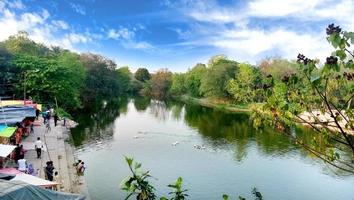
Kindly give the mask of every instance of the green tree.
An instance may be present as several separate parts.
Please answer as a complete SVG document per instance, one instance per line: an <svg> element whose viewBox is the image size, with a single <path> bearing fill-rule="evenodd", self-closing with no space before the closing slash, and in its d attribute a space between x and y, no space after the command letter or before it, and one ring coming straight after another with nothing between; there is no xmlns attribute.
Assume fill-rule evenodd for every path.
<svg viewBox="0 0 354 200"><path fill-rule="evenodd" d="M299 67L297 63L292 61L289 61L285 59L277 58L269 58L261 61L259 65L259 68L262 73L264 77L271 75L275 78L280 80L281 79L286 76L289 76L293 74L297 74L299 71Z"/></svg>
<svg viewBox="0 0 354 200"><path fill-rule="evenodd" d="M256 84L255 86L256 76L254 67L248 64L239 64L239 68L237 73L234 79L229 80L227 87L228 92L232 95L236 102L243 103L248 103L252 102L256 94Z"/></svg>
<svg viewBox="0 0 354 200"><path fill-rule="evenodd" d="M122 89L120 86L116 70L116 64L111 60L99 55L88 53L86 54L81 54L80 59L85 69L87 75L85 81L85 86L82 92L82 98L85 105L88 105L95 102L100 102L103 100L109 100L117 96L122 93Z"/></svg>
<svg viewBox="0 0 354 200"><path fill-rule="evenodd" d="M80 69L81 65L72 54L62 54L56 59L50 59L24 55L17 55L12 62L15 66L21 69L21 74L23 78L17 89L19 94L26 88L27 97L31 96L35 100L39 102L53 104L57 102L62 107L69 110L79 108L80 106L79 92L81 88L84 75L84 71Z"/></svg>
<svg viewBox="0 0 354 200"><path fill-rule="evenodd" d="M23 54L35 56L44 56L49 54L50 50L49 48L41 44L36 43L28 37L28 33L24 31L19 31L16 35L10 36L6 41L5 39L4 44L6 48L10 52L14 54Z"/></svg>
<svg viewBox="0 0 354 200"><path fill-rule="evenodd" d="M117 79L119 83L120 88L120 92L123 93L127 93L131 91L131 82L132 74L129 69L129 67L122 67L116 70L117 74Z"/></svg>
<svg viewBox="0 0 354 200"><path fill-rule="evenodd" d="M134 78L135 76L135 80L136 79L143 82L150 80L151 76L149 72L146 68L139 68L135 73Z"/></svg>
<svg viewBox="0 0 354 200"><path fill-rule="evenodd" d="M203 64L198 63L198 64L191 69L187 71L185 81L185 86L187 90L188 95L190 95L194 97L199 97L201 96L200 87L202 79L204 76L207 70L206 66Z"/></svg>
<svg viewBox="0 0 354 200"><path fill-rule="evenodd" d="M147 86L150 85L149 87L151 88L151 96L157 98L162 99L168 97L169 93L168 93L172 84L172 72L171 72L166 69L160 69L162 70L158 70L155 74L153 74L151 79L147 85Z"/></svg>
<svg viewBox="0 0 354 200"><path fill-rule="evenodd" d="M20 69L16 66L11 64L11 60L13 59L13 54L12 54L4 47L3 43L0 43L0 95L3 96L11 96L16 93L15 92L15 85L18 84L19 80Z"/></svg>
<svg viewBox="0 0 354 200"><path fill-rule="evenodd" d="M81 62L80 62L78 54L67 51L62 51L56 59L60 70L62 74L59 73L54 79L57 79L57 83L62 83L65 91L61 91L61 94L56 96L58 102L60 102L62 107L67 110L73 110L79 108L82 106L80 97L80 93L84 86L84 82L86 75L86 73Z"/></svg>
<svg viewBox="0 0 354 200"><path fill-rule="evenodd" d="M214 57L209 61L209 65L206 72L201 81L200 91L205 97L216 98L227 98L230 96L226 88L227 84L230 79L234 78L237 71L238 63L234 61L228 59L224 57L216 56L218 57Z"/></svg>
<svg viewBox="0 0 354 200"><path fill-rule="evenodd" d="M180 95L185 93L186 91L185 83L186 79L186 75L183 73L174 73L172 77L172 84L170 89L170 93L173 95Z"/></svg>

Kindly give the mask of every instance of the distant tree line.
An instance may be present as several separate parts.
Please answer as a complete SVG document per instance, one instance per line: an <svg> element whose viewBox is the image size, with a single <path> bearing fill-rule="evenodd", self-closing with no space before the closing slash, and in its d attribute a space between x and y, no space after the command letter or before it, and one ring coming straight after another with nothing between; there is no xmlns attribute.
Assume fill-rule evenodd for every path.
<svg viewBox="0 0 354 200"><path fill-rule="evenodd" d="M294 61L278 58L271 58L263 60L258 65L252 65L248 63L242 63L229 59L223 55L217 55L209 59L211 60L206 64L199 63L184 73L173 73L167 69L163 69L151 74L144 68L140 68L135 74L136 83L134 89L141 94L150 96L154 98L160 98L174 97L184 95L197 98L205 98L216 101L220 101L229 103L244 104L248 104L258 102L264 102L266 96L263 91L267 87L269 76L273 77L275 82L280 82L289 75L298 73L299 69L298 64Z"/></svg>

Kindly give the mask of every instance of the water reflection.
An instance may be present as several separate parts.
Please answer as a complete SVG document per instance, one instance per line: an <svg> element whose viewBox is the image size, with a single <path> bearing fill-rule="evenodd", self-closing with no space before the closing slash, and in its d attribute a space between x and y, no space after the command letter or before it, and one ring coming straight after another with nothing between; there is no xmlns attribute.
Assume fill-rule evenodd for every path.
<svg viewBox="0 0 354 200"><path fill-rule="evenodd" d="M111 140L114 132L114 126L113 122L121 113L125 113L129 110L127 108L128 102L128 98L125 97L117 99L105 103L98 106L91 107L90 109L86 109L79 113L75 114L75 120L80 124L71 130L74 145L79 146L85 143L95 142L100 143Z"/></svg>
<svg viewBox="0 0 354 200"><path fill-rule="evenodd" d="M134 99L121 98L115 101L109 102L106 106L88 113L79 114L76 119L80 124L72 130L75 147L87 143L101 141L108 141L112 139L114 132L114 121L118 118L120 114L128 112L129 103L133 104L137 112L142 113L149 113L151 116L159 121L164 122L171 120L182 122L198 132L205 144L213 150L222 151L222 150L231 151L235 161L240 162L246 159L250 148L255 148L258 153L266 157L290 157L295 154L300 155L308 162L314 163L320 161L316 159L307 159L311 155L306 151L296 145L285 135L272 129L267 129L260 131L253 129L249 121L249 115L242 113L229 113L196 105L184 104L180 102L170 101L160 101L139 97L132 98ZM306 128L296 128L293 130L297 138L307 144L313 143L315 137L317 141L326 140L321 135L317 134ZM317 150L323 152L327 150L327 142L323 142L323 145L318 145ZM149 132L149 134L158 134L167 135L172 133ZM140 134L146 134L143 129Z"/></svg>
<svg viewBox="0 0 354 200"><path fill-rule="evenodd" d="M151 99L147 97L140 97L138 96L133 99L135 109L140 112L142 112L146 110L149 106L151 102Z"/></svg>

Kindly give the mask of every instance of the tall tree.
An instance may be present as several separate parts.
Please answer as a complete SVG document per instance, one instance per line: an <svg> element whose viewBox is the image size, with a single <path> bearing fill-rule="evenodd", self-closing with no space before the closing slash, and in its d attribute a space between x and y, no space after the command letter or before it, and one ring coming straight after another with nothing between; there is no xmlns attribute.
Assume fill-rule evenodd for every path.
<svg viewBox="0 0 354 200"><path fill-rule="evenodd" d="M88 53L86 54L81 54L80 57L81 62L82 62L87 74L85 81L85 86L82 92L82 97L85 104L90 104L94 102L99 102L105 99L110 99L120 94L121 90L117 77L116 68L116 64L111 60L99 55Z"/></svg>
<svg viewBox="0 0 354 200"><path fill-rule="evenodd" d="M232 95L236 102L243 103L248 103L252 102L256 94L256 77L255 68L248 64L242 63L243 64L239 64L238 72L235 77L235 78L228 81L227 88L228 92Z"/></svg>
<svg viewBox="0 0 354 200"><path fill-rule="evenodd" d="M171 72L166 69L161 69L156 72L156 73L152 75L150 82L151 86L151 93L153 97L160 98L165 98L169 95L168 92L171 86L172 82L172 72Z"/></svg>
<svg viewBox="0 0 354 200"><path fill-rule="evenodd" d="M131 91L131 84L132 74L129 69L129 67L120 67L120 68L116 70L117 75L117 79L119 83L120 88L120 92L123 93L127 93Z"/></svg>
<svg viewBox="0 0 354 200"><path fill-rule="evenodd" d="M259 65L259 68L262 73L264 77L271 75L275 78L280 80L281 79L286 76L291 76L289 75L295 74L299 72L299 67L295 61L289 61L285 59L277 58L269 58L261 61Z"/></svg>
<svg viewBox="0 0 354 200"><path fill-rule="evenodd" d="M19 80L20 69L16 66L11 64L11 60L13 59L13 54L12 54L5 48L3 43L0 43L0 95L3 96L11 96L16 93L15 92L15 85L18 84Z"/></svg>
<svg viewBox="0 0 354 200"><path fill-rule="evenodd" d="M174 73L172 77L172 84L170 89L170 93L173 95L180 95L185 93L186 92L185 81L186 81L186 77L184 73Z"/></svg>
<svg viewBox="0 0 354 200"><path fill-rule="evenodd" d="M59 55L57 59L40 58L36 56L18 55L13 59L12 63L16 66L21 69L21 73L22 77L21 82L18 86L18 93L25 92L27 97L31 96L35 100L39 102L53 104L57 101L59 105L68 110L74 109L80 107L79 92L81 88L84 76L84 72L81 65L78 61L76 57L70 54L62 54L64 55Z"/></svg>
<svg viewBox="0 0 354 200"><path fill-rule="evenodd" d="M200 88L201 92L205 97L216 98L227 98L230 96L226 88L227 84L230 79L234 78L237 71L237 69L238 63L234 61L228 59L224 57L214 57L209 61L209 65L205 74L202 79Z"/></svg>
<svg viewBox="0 0 354 200"><path fill-rule="evenodd" d="M134 77L138 80L144 82L148 80L150 80L151 76L149 72L146 68L139 68L135 73Z"/></svg>
<svg viewBox="0 0 354 200"><path fill-rule="evenodd" d="M8 50L9 51L14 54L23 54L35 56L44 56L49 54L50 50L49 48L41 44L37 43L30 39L27 32L23 31L19 31L16 35L11 36L6 40L4 42L5 46Z"/></svg>
<svg viewBox="0 0 354 200"><path fill-rule="evenodd" d="M187 71L185 79L185 85L188 95L190 95L194 97L200 97L201 95L201 93L200 88L202 79L204 76L207 70L206 65L204 64L199 63L191 69Z"/></svg>

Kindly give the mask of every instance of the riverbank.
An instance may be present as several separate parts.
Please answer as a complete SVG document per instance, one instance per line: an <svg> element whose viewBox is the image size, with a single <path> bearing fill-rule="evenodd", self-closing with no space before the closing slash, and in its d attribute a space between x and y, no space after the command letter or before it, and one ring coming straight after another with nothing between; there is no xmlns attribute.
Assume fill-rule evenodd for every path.
<svg viewBox="0 0 354 200"><path fill-rule="evenodd" d="M84 178L77 175L75 167L73 165L76 159L74 157L74 150L68 142L70 139L70 130L65 126L60 123L55 127L52 119L50 122L51 130L47 132L43 123L43 119L41 118L34 122L34 133L30 134L28 137L23 140L24 147L27 151L25 158L27 162L33 165L34 169L38 171L37 177L45 178L44 167L46 166L46 162L50 160L53 162L55 169L54 171L58 171L60 185L57 190L71 193L77 193L85 195L88 198L86 186ZM42 158L38 160L34 147L34 143L37 139L39 136L42 142L43 142L44 148L42 152ZM73 122L68 123L73 125Z"/></svg>
<svg viewBox="0 0 354 200"><path fill-rule="evenodd" d="M186 95L182 95L182 96L175 97L173 98L181 101L185 103L188 103L195 104L207 107L225 111L238 113L237 112L251 113L250 112L252 111L252 107L261 105L261 103L255 103L240 105L233 104L225 102L219 101L203 98L202 99L198 98L191 97ZM315 116L322 122L328 122L332 120L332 119L328 113L323 114L319 111L313 110L315 111L309 112L304 112L299 116L307 122L299 121L298 124L299 125L307 127L312 127L307 123L314 123L315 121L313 117L314 116ZM325 123L314 125L317 127L326 127L326 128L335 132L339 132L338 128L336 128L336 124L333 122L332 122L325 124ZM346 127L346 123L344 119L340 123L341 127L350 135L354 136L354 131L342 127Z"/></svg>
<svg viewBox="0 0 354 200"><path fill-rule="evenodd" d="M239 112L250 113L252 109L251 110L252 105L255 105L255 103L251 104L248 104L238 105L225 102L219 101L203 98L196 98L189 96L185 95L181 95L183 96L173 97L176 99L186 103L190 103L199 105L207 107L225 111L232 112Z"/></svg>

